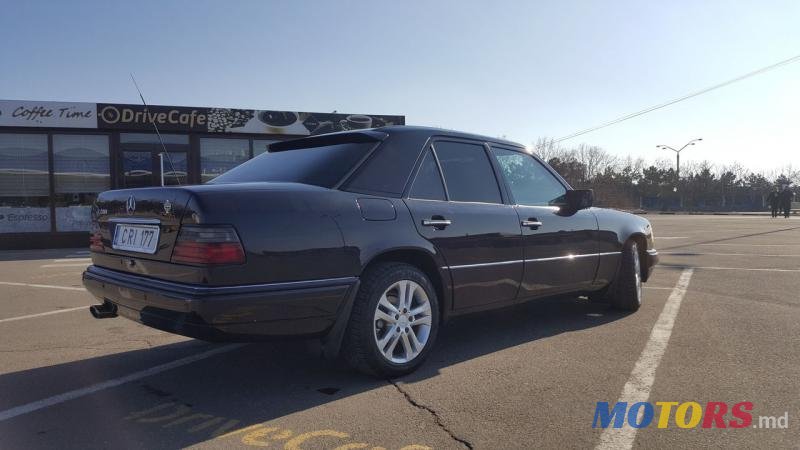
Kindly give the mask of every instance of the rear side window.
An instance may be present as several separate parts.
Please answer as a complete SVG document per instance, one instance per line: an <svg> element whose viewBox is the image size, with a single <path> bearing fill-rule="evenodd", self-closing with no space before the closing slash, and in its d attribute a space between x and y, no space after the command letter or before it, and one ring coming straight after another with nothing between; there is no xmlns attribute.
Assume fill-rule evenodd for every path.
<svg viewBox="0 0 800 450"><path fill-rule="evenodd" d="M407 145L401 145L399 141L395 140L390 137L382 143L357 172L348 183L346 189L351 191L399 197L403 192L418 156L421 147L411 148Z"/></svg>
<svg viewBox="0 0 800 450"><path fill-rule="evenodd" d="M363 159L376 143L372 142L362 142L358 143L345 143L306 148L265 153L246 162L213 179L210 183L269 182L294 182L315 185L328 188L332 187L338 182Z"/></svg>
<svg viewBox="0 0 800 450"><path fill-rule="evenodd" d="M449 195L451 201L494 203L502 203L500 191L490 162L483 146L478 144L444 141L437 141L434 145L435 151L440 163Z"/></svg>
<svg viewBox="0 0 800 450"><path fill-rule="evenodd" d="M431 151L427 149L409 195L410 198L432 200L438 200L445 201L446 197L444 188L436 161Z"/></svg>

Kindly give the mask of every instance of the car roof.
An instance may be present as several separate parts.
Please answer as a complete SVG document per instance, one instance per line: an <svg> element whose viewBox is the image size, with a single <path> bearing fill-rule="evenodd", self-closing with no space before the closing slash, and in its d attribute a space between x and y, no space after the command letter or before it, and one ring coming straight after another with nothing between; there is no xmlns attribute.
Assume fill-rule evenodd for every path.
<svg viewBox="0 0 800 450"><path fill-rule="evenodd" d="M508 140L454 130L432 127L419 126L397 125L372 128L372 130L384 132L390 135L396 134L411 135L417 135L413 137L419 137L444 136L484 141L518 148L525 149L524 145Z"/></svg>
<svg viewBox="0 0 800 450"><path fill-rule="evenodd" d="M514 148L526 152L525 145L498 138L433 127L397 125L366 129L336 132L275 142L269 145L270 152L298 149L349 142L358 142L381 141L393 135L405 141L421 143L434 136L440 136L466 139L492 143Z"/></svg>

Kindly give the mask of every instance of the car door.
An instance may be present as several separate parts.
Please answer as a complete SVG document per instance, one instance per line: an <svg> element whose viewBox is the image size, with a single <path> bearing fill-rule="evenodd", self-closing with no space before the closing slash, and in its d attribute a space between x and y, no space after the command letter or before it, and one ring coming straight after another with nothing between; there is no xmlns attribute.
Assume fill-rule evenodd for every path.
<svg viewBox="0 0 800 450"><path fill-rule="evenodd" d="M524 273L519 295L520 299L531 298L588 289L594 280L599 262L597 237L598 229L597 219L589 209L568 212L562 207L567 188L547 167L531 155L521 150L493 146L492 152L509 191L514 201L523 236L524 256Z"/></svg>
<svg viewBox="0 0 800 450"><path fill-rule="evenodd" d="M444 257L452 281L454 309L460 310L479 309L486 306L515 300L523 270L523 254L521 233L516 212L511 204L505 204L488 153L488 147L482 143L469 141L436 140L425 152L406 201L420 234L432 242Z"/></svg>

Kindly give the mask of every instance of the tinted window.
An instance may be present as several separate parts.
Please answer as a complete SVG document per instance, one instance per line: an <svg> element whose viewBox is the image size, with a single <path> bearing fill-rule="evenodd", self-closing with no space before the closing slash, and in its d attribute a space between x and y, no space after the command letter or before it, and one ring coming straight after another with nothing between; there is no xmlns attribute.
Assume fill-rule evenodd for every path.
<svg viewBox="0 0 800 450"><path fill-rule="evenodd" d="M365 143L345 143L306 148L265 153L242 164L215 178L212 183L257 182L264 181L305 183L325 187L332 187L339 181L358 163L375 144L373 141Z"/></svg>
<svg viewBox="0 0 800 450"><path fill-rule="evenodd" d="M497 148L492 148L506 180L517 204L534 206L547 205L556 205L563 202L566 189L545 167L531 156L523 153Z"/></svg>
<svg viewBox="0 0 800 450"><path fill-rule="evenodd" d="M380 147L376 150L359 170L348 184L347 189L352 191L401 196L418 156L421 145L414 148L407 145L401 145L390 137L382 143Z"/></svg>
<svg viewBox="0 0 800 450"><path fill-rule="evenodd" d="M427 150L416 177L410 193L410 198L434 200L446 200L445 193L438 167L431 151Z"/></svg>
<svg viewBox="0 0 800 450"><path fill-rule="evenodd" d="M456 201L494 203L501 203L501 195L489 160L482 145L456 142L438 141L433 145L441 165L450 199Z"/></svg>

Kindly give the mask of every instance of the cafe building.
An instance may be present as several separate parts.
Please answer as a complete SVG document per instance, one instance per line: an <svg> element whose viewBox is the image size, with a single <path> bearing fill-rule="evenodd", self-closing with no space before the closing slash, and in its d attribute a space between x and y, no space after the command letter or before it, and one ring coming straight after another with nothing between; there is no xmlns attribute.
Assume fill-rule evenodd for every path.
<svg viewBox="0 0 800 450"><path fill-rule="evenodd" d="M268 151L268 145L277 141L346 130L405 124L405 117L392 115L352 114L151 105L0 100L0 249L72 247L86 246L91 217L91 206L98 193L106 190L152 186L203 183L247 160Z"/></svg>

